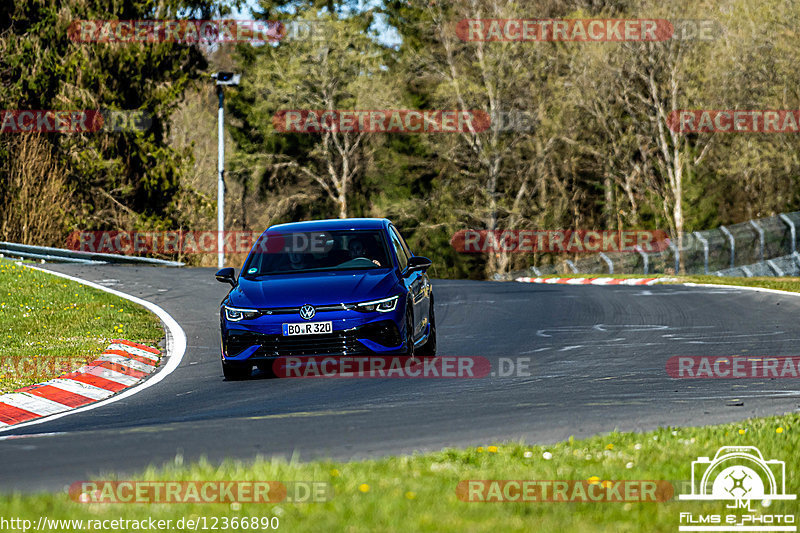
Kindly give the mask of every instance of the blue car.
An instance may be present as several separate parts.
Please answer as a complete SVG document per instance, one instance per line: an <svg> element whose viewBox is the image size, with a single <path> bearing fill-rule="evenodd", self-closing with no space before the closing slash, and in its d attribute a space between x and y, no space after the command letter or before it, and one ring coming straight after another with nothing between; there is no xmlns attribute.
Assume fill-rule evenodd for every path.
<svg viewBox="0 0 800 533"><path fill-rule="evenodd" d="M293 356L403 355L410 357L433 357L436 352L436 332L432 286L426 272L432 262L427 258L413 255L402 236L389 220L364 218L311 221L276 225L266 230L254 244L237 279L232 268L221 269L215 274L218 281L231 284L232 288L220 305L223 374L228 380L249 378L254 366L271 370L277 359Z"/></svg>

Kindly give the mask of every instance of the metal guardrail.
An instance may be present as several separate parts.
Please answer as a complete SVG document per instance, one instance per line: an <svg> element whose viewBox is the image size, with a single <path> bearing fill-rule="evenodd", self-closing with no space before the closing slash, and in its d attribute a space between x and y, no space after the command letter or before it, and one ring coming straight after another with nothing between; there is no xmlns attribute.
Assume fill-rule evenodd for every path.
<svg viewBox="0 0 800 533"><path fill-rule="evenodd" d="M53 262L87 264L105 264L109 263L124 264L144 264L175 267L184 266L183 262L165 260L153 258L115 254L78 251L59 248L18 244L0 241L0 256L37 260L48 262Z"/></svg>
<svg viewBox="0 0 800 533"><path fill-rule="evenodd" d="M539 264L524 271L518 271L510 274L511 278L534 274L538 277L576 273L589 274L613 273L618 274L709 274L721 276L800 276L800 257L797 228L800 224L800 210L708 230L685 233L681 243L667 240L665 250L656 252L646 252L638 248L633 252L611 252L575 255L569 258L556 257L553 264Z"/></svg>

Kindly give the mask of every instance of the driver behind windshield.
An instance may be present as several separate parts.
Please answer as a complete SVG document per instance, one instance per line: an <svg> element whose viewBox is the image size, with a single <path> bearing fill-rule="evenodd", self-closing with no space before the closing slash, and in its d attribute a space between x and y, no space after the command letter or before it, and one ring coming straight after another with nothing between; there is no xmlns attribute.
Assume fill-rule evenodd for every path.
<svg viewBox="0 0 800 533"><path fill-rule="evenodd" d="M385 268L391 265L381 233L377 230L332 230L324 232L324 240L315 240L310 237L303 239L294 237L292 233L274 233L267 235L256 244L243 270L245 277L250 278L273 274L342 270L355 270L367 268ZM304 231L296 234L308 236Z"/></svg>
<svg viewBox="0 0 800 533"><path fill-rule="evenodd" d="M351 259L364 258L369 260L379 267L382 266L379 260L375 259L375 254L371 253L360 239L355 238L350 240L349 245L349 252Z"/></svg>

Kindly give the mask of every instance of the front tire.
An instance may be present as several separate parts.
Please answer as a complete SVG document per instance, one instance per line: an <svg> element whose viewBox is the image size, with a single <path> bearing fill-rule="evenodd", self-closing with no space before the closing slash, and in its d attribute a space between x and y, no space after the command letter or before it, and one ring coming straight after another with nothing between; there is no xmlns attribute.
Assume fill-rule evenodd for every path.
<svg viewBox="0 0 800 533"><path fill-rule="evenodd" d="M250 377L252 370L252 365L245 365L238 363L224 362L223 360L222 367L224 376L227 381L238 381L246 379Z"/></svg>

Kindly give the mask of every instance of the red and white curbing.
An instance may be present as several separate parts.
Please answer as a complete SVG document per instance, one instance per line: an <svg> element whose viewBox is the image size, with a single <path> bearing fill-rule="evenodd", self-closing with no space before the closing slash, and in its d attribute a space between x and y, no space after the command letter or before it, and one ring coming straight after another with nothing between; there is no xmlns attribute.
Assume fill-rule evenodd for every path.
<svg viewBox="0 0 800 533"><path fill-rule="evenodd" d="M630 278L626 279L602 277L594 278L568 278L548 277L544 278L540 277L533 278L527 277L520 277L515 280L521 282L545 284L591 285L626 285L630 286L647 285L652 285L656 283L668 281L676 281L676 278Z"/></svg>
<svg viewBox="0 0 800 533"><path fill-rule="evenodd" d="M107 398L138 383L157 369L161 352L154 348L124 340L115 339L97 359L73 372L67 373L49 381L26 387L0 396L0 429L78 408Z"/></svg>

